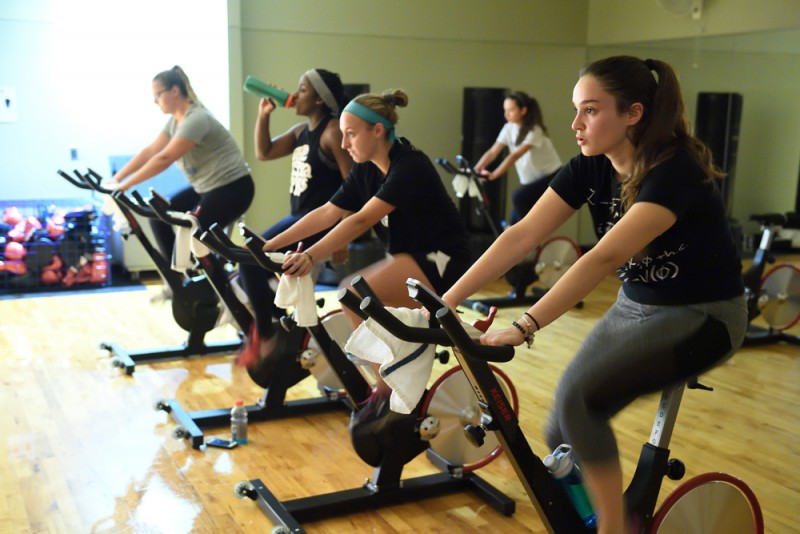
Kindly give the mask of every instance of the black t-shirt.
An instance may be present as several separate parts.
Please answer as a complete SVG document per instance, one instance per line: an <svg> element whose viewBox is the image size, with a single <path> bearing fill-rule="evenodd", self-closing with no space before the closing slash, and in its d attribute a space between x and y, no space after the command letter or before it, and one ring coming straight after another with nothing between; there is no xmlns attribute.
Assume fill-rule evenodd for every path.
<svg viewBox="0 0 800 534"><path fill-rule="evenodd" d="M292 157L291 184L290 188L291 214L297 216L302 216L326 203L337 190L342 182L341 174L335 160L324 154L320 146L320 139L331 118L330 116L321 121L312 132L306 125L298 137Z"/></svg>
<svg viewBox="0 0 800 534"><path fill-rule="evenodd" d="M400 138L393 145L389 152L390 166L388 174L384 177L378 167L371 162L355 164L347 178L330 201L338 207L356 213L374 196L397 208L373 228L386 247L390 254L405 253L416 254L440 251L454 258L464 259L469 257L469 251L466 230L456 207L429 158L410 144L406 139Z"/></svg>
<svg viewBox="0 0 800 534"><path fill-rule="evenodd" d="M686 151L680 150L671 158L651 170L643 180L641 188L634 202L650 202L666 207L677 216L677 222L617 270L625 293L631 299L642 304L680 305L728 299L743 294L741 263L734 245L721 196L713 180L709 181L701 168ZM604 156L587 157L578 155L562 168L550 185L575 210L587 203L592 216L596 235L600 239L621 218L620 191L611 162Z"/></svg>

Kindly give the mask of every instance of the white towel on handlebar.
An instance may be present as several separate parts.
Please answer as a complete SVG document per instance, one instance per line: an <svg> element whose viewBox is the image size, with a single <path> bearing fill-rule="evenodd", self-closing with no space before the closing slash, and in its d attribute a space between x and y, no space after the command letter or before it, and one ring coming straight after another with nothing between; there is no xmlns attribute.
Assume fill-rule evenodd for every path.
<svg viewBox="0 0 800 534"><path fill-rule="evenodd" d="M471 198L480 198L480 192L476 183L467 176L462 174L456 174L453 179L452 184L455 193L458 198L463 198L466 192Z"/></svg>
<svg viewBox="0 0 800 534"><path fill-rule="evenodd" d="M281 308L294 307L294 317L298 326L303 327L314 326L318 324L318 316L314 291L314 283L312 275L308 274L301 277L295 277L281 276L279 281L274 300L275 305ZM271 253L267 254L273 262L282 263L283 253Z"/></svg>
<svg viewBox="0 0 800 534"><path fill-rule="evenodd" d="M369 318L358 327L349 338L345 346L345 351L357 357L380 365L380 375L393 391L390 398L390 409L398 413L408 414L415 408L423 395L431 374L435 353L435 345L414 343L401 340L392 335L373 319ZM390 308L386 309L408 326L417 327L428 327L428 321L420 311L406 308Z"/></svg>
<svg viewBox="0 0 800 534"><path fill-rule="evenodd" d="M108 193L104 198L101 210L103 214L112 218L112 226L113 230L125 234L129 234L131 230L130 226L124 214L115 200ZM101 185L105 189L110 190L114 190L119 187L119 183L113 180L103 181Z"/></svg>
<svg viewBox="0 0 800 534"><path fill-rule="evenodd" d="M176 235L172 258L172 269L178 272L184 273L193 266L192 254L198 258L207 256L210 252L207 246L198 240L194 238L194 233L199 227L199 223L194 215L189 213L175 212L170 212L170 215L175 218L191 222L191 227L178 226L175 231Z"/></svg>

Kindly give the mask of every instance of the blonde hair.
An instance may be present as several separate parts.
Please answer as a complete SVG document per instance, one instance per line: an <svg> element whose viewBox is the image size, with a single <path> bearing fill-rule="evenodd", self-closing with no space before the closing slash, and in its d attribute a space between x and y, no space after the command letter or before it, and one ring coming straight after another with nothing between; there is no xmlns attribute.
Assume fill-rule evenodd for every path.
<svg viewBox="0 0 800 534"><path fill-rule="evenodd" d="M165 90L169 90L173 87L177 86L185 99L191 104L195 104L204 107L194 91L186 74L180 66L176 65L173 68L159 73L152 79L161 83Z"/></svg>
<svg viewBox="0 0 800 534"><path fill-rule="evenodd" d="M387 91L380 95L370 94L362 94L352 99L356 102L380 115L388 120L393 125L397 124L398 120L398 116L395 109L397 107L406 107L408 103L408 97L404 91L399 89Z"/></svg>

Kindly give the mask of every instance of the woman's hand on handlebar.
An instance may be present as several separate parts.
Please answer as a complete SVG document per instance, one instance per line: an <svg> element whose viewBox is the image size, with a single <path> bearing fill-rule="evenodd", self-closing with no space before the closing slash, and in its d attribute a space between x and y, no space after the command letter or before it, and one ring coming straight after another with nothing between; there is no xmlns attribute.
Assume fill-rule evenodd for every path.
<svg viewBox="0 0 800 534"><path fill-rule="evenodd" d="M313 262L311 258L307 253L295 251L287 253L282 264L283 274L289 277L300 277L309 274L313 267Z"/></svg>
<svg viewBox="0 0 800 534"><path fill-rule="evenodd" d="M491 331L481 335L480 337L480 341L482 345L500 346L506 345L517 346L522 345L525 341L524 337L518 329L512 326L501 330Z"/></svg>

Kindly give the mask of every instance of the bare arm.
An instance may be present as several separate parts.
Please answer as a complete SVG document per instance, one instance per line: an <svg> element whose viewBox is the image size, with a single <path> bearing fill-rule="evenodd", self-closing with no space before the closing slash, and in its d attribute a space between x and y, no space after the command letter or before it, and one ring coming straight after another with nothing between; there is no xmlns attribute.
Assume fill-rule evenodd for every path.
<svg viewBox="0 0 800 534"><path fill-rule="evenodd" d="M503 143L495 142L489 150L488 149L474 166L474 170L480 174L485 168L488 165L496 159L502 151L505 146Z"/></svg>
<svg viewBox="0 0 800 534"><path fill-rule="evenodd" d="M119 188L124 191L157 175L166 169L178 159L184 155L196 145L193 141L182 137L173 137L166 145L166 146L151 157L132 175L123 182L121 184ZM163 133L161 134L166 139Z"/></svg>
<svg viewBox="0 0 800 534"><path fill-rule="evenodd" d="M519 262L575 212L557 193L548 188L542 197L522 220L502 233L492 245L442 298L453 308L476 292L497 279Z"/></svg>
<svg viewBox="0 0 800 534"><path fill-rule="evenodd" d="M113 180L119 183L124 179L141 168L146 163L156 154L164 148L169 143L169 138L161 132L156 139L149 145L143 149L130 160L114 175Z"/></svg>
<svg viewBox="0 0 800 534"><path fill-rule="evenodd" d="M515 162L527 152L533 145L528 144L524 144L519 146L516 150L508 155L497 168L488 175L489 179L493 180L498 178L507 172Z"/></svg>
<svg viewBox="0 0 800 534"><path fill-rule="evenodd" d="M376 224L385 216L395 210L394 206L374 196L366 203L362 209L344 219L322 239L306 251L308 254L291 254L284 261L284 271L291 276L302 276L311 271L312 265L309 255L316 261L326 257L336 250L346 245Z"/></svg>
<svg viewBox="0 0 800 534"><path fill-rule="evenodd" d="M263 161L275 159L286 156L291 153L294 147L296 139L295 129L297 125L281 135L273 139L270 134L270 116L275 107L273 102L263 97L260 102L255 129L255 145L256 155L258 159Z"/></svg>
<svg viewBox="0 0 800 534"><path fill-rule="evenodd" d="M263 248L266 251L274 251L282 249L305 238L316 234L334 225L350 212L346 211L329 202L310 212L286 230L268 241Z"/></svg>
<svg viewBox="0 0 800 534"><path fill-rule="evenodd" d="M675 223L677 217L671 210L653 203L641 202L633 205L617 224L588 252L579 259L557 282L548 292L527 311L543 327L552 322L574 306L587 295L607 276L613 273L622 265ZM514 326L506 329L486 334L481 338L482 343L495 345L508 344L518 345L523 342L522 335Z"/></svg>

